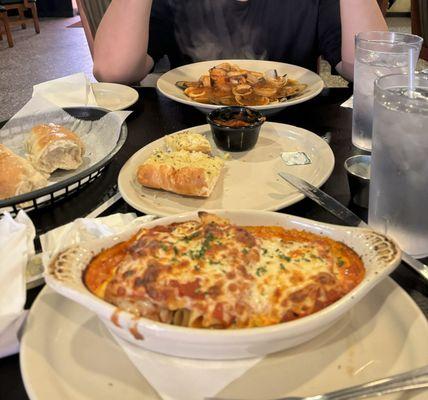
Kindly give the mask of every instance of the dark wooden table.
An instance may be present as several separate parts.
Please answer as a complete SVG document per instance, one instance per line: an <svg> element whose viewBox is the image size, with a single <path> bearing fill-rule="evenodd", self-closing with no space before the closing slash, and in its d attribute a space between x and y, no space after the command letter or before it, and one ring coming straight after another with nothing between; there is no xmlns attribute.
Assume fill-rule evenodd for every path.
<svg viewBox="0 0 428 400"><path fill-rule="evenodd" d="M30 214L39 234L88 214L111 196L120 169L129 157L142 147L160 137L178 130L205 123L205 116L191 107L179 104L165 98L154 90L155 89L140 89L140 100L133 108L134 112L127 121L129 132L126 143L105 172L103 176L71 197L61 201L55 205ZM281 122L302 127L322 136L328 132L332 135L330 144L335 155L335 168L330 178L323 187L325 191L350 208L365 220L368 211L351 204L346 175L343 166L344 160L351 155L358 153L351 144L352 111L339 105L351 95L351 89L336 89L326 89L316 98L303 104L291 107L267 119L272 121ZM20 372L18 354L0 360L0 399L16 400L21 399L28 399L23 384ZM428 285L419 275L404 265L400 265L392 275L394 280L405 289L428 317ZM341 224L339 220L308 199L306 199L282 211L287 213L325 222ZM136 211L121 200L107 210L104 214ZM26 309L30 307L42 287L28 290Z"/></svg>

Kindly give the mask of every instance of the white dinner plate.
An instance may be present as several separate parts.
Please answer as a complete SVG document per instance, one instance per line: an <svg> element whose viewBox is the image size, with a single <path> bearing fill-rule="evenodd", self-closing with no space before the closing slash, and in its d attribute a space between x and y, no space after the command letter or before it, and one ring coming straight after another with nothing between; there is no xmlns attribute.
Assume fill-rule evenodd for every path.
<svg viewBox="0 0 428 400"><path fill-rule="evenodd" d="M92 90L98 106L111 111L123 110L131 106L138 100L139 96L138 92L134 89L128 86L114 83L91 83Z"/></svg>
<svg viewBox="0 0 428 400"><path fill-rule="evenodd" d="M209 69L219 64L226 62L239 65L242 68L263 73L268 70L276 69L279 75L283 75L287 74L288 78L296 79L300 82L308 85L304 92L286 101L262 106L251 107L269 114L289 106L304 102L316 96L322 91L324 84L320 76L309 70L295 65L278 62L261 60L214 60L212 61L205 61L182 66L169 71L161 76L157 82L157 86L161 93L173 100L185 104L193 106L205 113L222 106L210 104L197 103L184 94L183 90L176 86L176 81L198 81L201 75L207 75Z"/></svg>
<svg viewBox="0 0 428 400"><path fill-rule="evenodd" d="M304 345L266 357L221 391L218 396L248 399L270 399L287 395L311 395L350 386L389 375L402 372L428 364L428 325L425 317L408 295L388 277L372 291L345 316L320 336ZM104 326L93 313L45 287L34 303L25 327L21 343L20 362L23 379L29 397L33 400L46 400L69 399L77 400L110 399L159 399L155 391L139 373ZM427 395L427 390L384 396L383 400L425 400ZM184 400L181 393L177 392L174 399ZM200 361L203 369L204 361Z"/></svg>
<svg viewBox="0 0 428 400"><path fill-rule="evenodd" d="M305 196L279 177L277 172L284 171L294 174L318 187L322 185L332 173L334 166L334 155L329 145L316 134L301 128L279 123L267 122L262 125L258 142L252 150L245 152L231 152L214 190L209 198L188 197L164 191L141 187L135 183L136 169L158 148L163 147L163 137L142 148L127 161L120 172L118 179L119 190L125 201L136 209L145 213L164 216L196 210L225 209L231 210L250 209L276 211L302 200ZM280 156L285 151L293 151L306 152L312 164L287 166ZM215 149L209 125L202 125L184 130L205 134Z"/></svg>

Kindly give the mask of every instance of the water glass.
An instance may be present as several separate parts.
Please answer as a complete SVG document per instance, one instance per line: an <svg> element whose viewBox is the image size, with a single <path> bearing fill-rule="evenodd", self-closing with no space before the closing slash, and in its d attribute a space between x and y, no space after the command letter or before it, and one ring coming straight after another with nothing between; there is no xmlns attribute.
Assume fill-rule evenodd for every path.
<svg viewBox="0 0 428 400"><path fill-rule="evenodd" d="M363 32L356 35L354 73L353 125L352 128L352 141L355 146L361 149L369 151L371 150L373 112L373 98L374 82L376 78L389 74L396 73L406 73L408 68L409 56L409 49L413 47L413 65L415 65L418 58L423 40L421 37L415 35L392 32Z"/></svg>
<svg viewBox="0 0 428 400"><path fill-rule="evenodd" d="M428 257L428 213L426 209L428 202L428 75L415 74L414 81L415 91L408 90L408 75L402 74L383 76L375 81L373 131L373 142L371 166L371 176L369 206L369 223L374 229L395 239L403 250L415 257Z"/></svg>

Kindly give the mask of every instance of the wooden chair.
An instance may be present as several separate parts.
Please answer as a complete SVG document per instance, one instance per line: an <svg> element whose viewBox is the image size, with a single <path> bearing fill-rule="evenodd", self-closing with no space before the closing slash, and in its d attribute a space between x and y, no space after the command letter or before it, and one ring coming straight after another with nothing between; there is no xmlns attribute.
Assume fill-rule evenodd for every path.
<svg viewBox="0 0 428 400"><path fill-rule="evenodd" d="M0 40L4 39L2 33L4 32L6 35L9 47L13 47L14 43L13 42L13 38L10 30L10 26L6 8L0 5L0 20L4 27L3 29L1 25L0 26Z"/></svg>
<svg viewBox="0 0 428 400"><path fill-rule="evenodd" d="M420 58L428 61L428 4L426 0L411 0L411 17L412 33L422 37L424 40L420 54Z"/></svg>
<svg viewBox="0 0 428 400"><path fill-rule="evenodd" d="M38 16L37 11L36 0L0 0L0 5L7 11L11 10L15 10L19 13L17 17L9 17L8 19L10 25L21 25L22 29L26 29L26 22L33 21L36 34L40 33L40 28ZM25 13L28 9L31 14L31 18L26 18Z"/></svg>
<svg viewBox="0 0 428 400"><path fill-rule="evenodd" d="M112 0L77 0L77 5L88 44L92 56L93 54L93 45L96 32L103 16L109 5Z"/></svg>
<svg viewBox="0 0 428 400"><path fill-rule="evenodd" d="M377 0L377 1L382 12L384 16L386 15L389 4L389 1L387 0Z"/></svg>

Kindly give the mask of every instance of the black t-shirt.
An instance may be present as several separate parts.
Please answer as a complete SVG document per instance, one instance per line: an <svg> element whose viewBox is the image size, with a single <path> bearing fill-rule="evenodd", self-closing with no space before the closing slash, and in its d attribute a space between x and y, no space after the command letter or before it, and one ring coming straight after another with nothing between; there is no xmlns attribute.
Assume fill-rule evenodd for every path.
<svg viewBox="0 0 428 400"><path fill-rule="evenodd" d="M318 56L322 55L334 68L341 61L341 29L339 0L249 0L244 2L235 0L153 0L150 25L148 54L156 61L167 54L172 68L193 62L218 59L265 59L299 65L316 71Z"/></svg>

